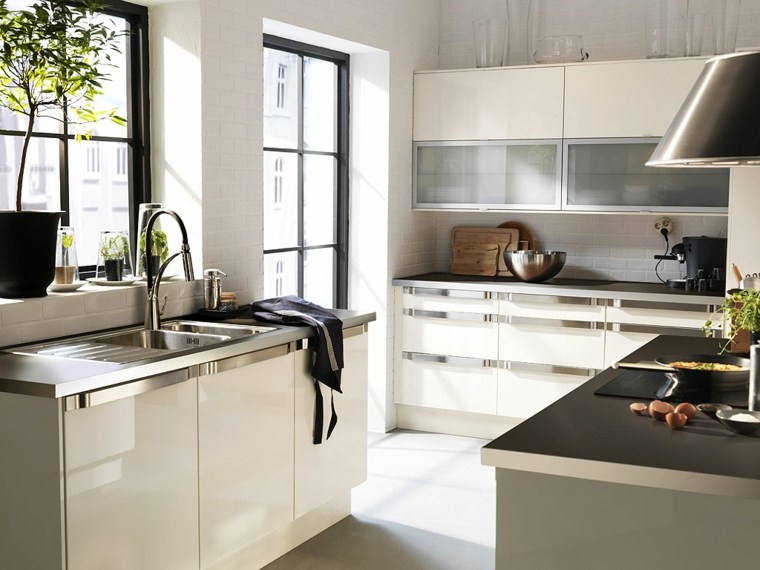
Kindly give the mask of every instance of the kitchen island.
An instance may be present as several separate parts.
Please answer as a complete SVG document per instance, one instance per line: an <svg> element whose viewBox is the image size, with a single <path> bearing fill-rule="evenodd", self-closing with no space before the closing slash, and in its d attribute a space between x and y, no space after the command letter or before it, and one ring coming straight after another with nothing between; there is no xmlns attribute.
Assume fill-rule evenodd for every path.
<svg viewBox="0 0 760 570"><path fill-rule="evenodd" d="M756 567L755 537L760 536L760 436L740 435L700 413L681 430L673 431L663 422L631 414L627 406L638 399L594 395L618 375L620 370L608 368L569 394L482 448L482 464L496 467L497 489L497 515L496 568L582 569L664 567L672 563L678 567L713 568L742 563ZM720 348L717 340L662 335L631 354L626 360L651 360L658 355L681 353L714 353Z"/></svg>

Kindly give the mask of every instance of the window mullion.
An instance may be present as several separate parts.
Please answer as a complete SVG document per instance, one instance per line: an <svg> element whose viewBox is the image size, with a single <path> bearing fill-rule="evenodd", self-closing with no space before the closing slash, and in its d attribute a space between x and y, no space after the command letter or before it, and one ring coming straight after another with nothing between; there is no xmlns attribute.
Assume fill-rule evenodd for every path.
<svg viewBox="0 0 760 570"><path fill-rule="evenodd" d="M299 60L298 87L297 91L298 95L298 139L297 143L299 160L298 161L298 219L297 221L299 250L298 255L299 259L298 268L298 294L303 298L305 289L304 282L305 267L304 240L304 130L304 56L299 54Z"/></svg>

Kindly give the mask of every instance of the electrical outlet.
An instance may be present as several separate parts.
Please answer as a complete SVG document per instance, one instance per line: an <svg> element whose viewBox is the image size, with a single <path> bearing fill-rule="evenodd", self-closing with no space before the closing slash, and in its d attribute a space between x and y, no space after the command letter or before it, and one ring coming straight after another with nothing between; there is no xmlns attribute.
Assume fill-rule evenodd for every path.
<svg viewBox="0 0 760 570"><path fill-rule="evenodd" d="M672 221L668 218L660 218L656 220L654 226L656 231L659 233L664 229L670 234L673 230L673 225Z"/></svg>

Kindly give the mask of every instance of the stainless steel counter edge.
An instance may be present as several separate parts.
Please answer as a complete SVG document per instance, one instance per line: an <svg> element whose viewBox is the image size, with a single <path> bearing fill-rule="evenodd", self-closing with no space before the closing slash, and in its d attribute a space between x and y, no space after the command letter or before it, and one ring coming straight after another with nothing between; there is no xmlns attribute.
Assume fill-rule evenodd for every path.
<svg viewBox="0 0 760 570"><path fill-rule="evenodd" d="M315 336L311 327L291 327L279 326L278 330L233 340L222 344L185 352L156 361L121 364L76 360L56 357L21 355L7 353L0 355L0 392L52 398L60 398L84 392L106 388L152 376L283 345ZM343 321L344 330L377 320L374 312L335 310L336 315Z"/></svg>
<svg viewBox="0 0 760 570"><path fill-rule="evenodd" d="M642 301L707 305L719 305L723 300L723 294L707 294L667 288L666 284L603 281L595 282L591 280L555 280L543 283L527 283L516 280L510 281L505 278L497 278L462 276L443 273L433 273L401 278L394 278L391 283L395 286L441 289L453 289L469 291L482 291L504 293L539 294L572 297L588 297L602 299L633 301Z"/></svg>

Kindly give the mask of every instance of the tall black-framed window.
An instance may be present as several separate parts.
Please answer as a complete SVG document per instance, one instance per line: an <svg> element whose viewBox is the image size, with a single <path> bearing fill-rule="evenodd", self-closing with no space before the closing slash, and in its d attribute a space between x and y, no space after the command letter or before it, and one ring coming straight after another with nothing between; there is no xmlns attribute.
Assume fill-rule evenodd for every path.
<svg viewBox="0 0 760 570"><path fill-rule="evenodd" d="M346 54L265 34L263 66L264 182L264 292L267 297L295 294L320 305L341 308L347 307L348 269L348 177L349 58Z"/></svg>
<svg viewBox="0 0 760 570"><path fill-rule="evenodd" d="M111 54L114 67L107 69L111 79L103 84L103 92L96 104L103 109L117 108L120 115L127 118L127 126L119 126L109 121L102 121L91 126L91 139L78 142L68 126L52 118L40 118L35 124L25 170L23 209L63 210L61 224L75 227L77 254L82 275L87 276L95 270L99 232L106 230L128 230L133 237L135 229L138 203L150 201L150 161L148 93L149 85L148 40L148 11L146 7L118 0L105 0L103 4L103 19L117 29L129 32L121 38L120 54ZM20 154L27 123L26 117L0 108L0 209L12 209ZM31 4L31 0L7 0L8 9L22 8Z"/></svg>

